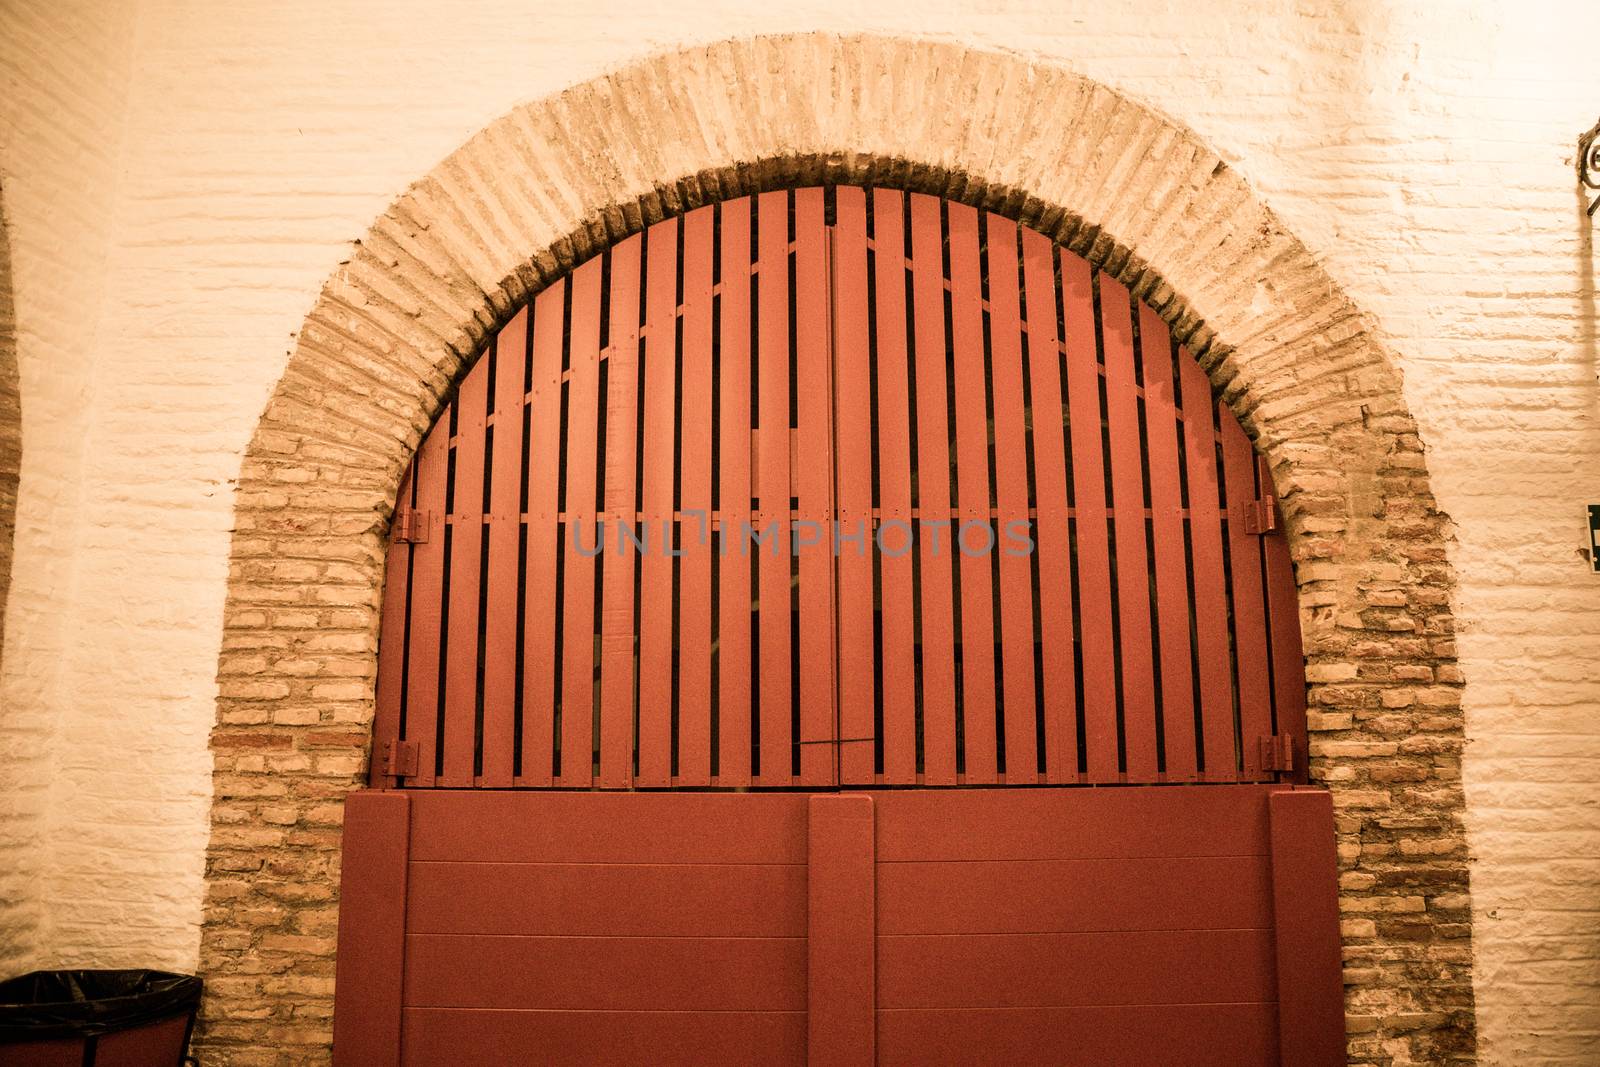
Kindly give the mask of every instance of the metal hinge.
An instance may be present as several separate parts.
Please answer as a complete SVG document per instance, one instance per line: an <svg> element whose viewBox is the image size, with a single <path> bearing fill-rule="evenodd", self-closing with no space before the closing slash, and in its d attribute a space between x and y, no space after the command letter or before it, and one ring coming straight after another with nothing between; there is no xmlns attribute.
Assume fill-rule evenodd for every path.
<svg viewBox="0 0 1600 1067"><path fill-rule="evenodd" d="M1273 531L1277 528L1275 500L1270 494L1261 499L1244 505L1244 528L1246 533L1260 535Z"/></svg>
<svg viewBox="0 0 1600 1067"><path fill-rule="evenodd" d="M1286 734L1275 734L1259 738L1259 747L1262 770L1276 772L1290 772L1294 770L1294 749L1293 738Z"/></svg>
<svg viewBox="0 0 1600 1067"><path fill-rule="evenodd" d="M424 543L428 541L431 516L426 510L406 510L396 514L393 526L393 535L392 539L394 543Z"/></svg>
<svg viewBox="0 0 1600 1067"><path fill-rule="evenodd" d="M382 775L392 778L397 778L413 776L417 773L419 761L419 742L406 740L389 740L382 743L380 755L380 767Z"/></svg>

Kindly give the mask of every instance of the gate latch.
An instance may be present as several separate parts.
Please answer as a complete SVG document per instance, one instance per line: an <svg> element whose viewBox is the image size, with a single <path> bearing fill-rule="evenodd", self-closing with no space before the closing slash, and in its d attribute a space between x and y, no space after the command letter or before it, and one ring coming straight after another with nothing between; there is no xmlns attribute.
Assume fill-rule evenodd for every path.
<svg viewBox="0 0 1600 1067"><path fill-rule="evenodd" d="M1294 746L1292 736L1287 734L1275 734L1261 737L1259 743L1262 770L1276 772L1289 772L1294 770Z"/></svg>
<svg viewBox="0 0 1600 1067"><path fill-rule="evenodd" d="M428 538L431 514L426 511L409 509L397 513L393 522L393 543L426 543Z"/></svg>
<svg viewBox="0 0 1600 1067"><path fill-rule="evenodd" d="M413 740L389 740L382 743L380 771L385 777L396 778L413 776L417 773L419 760L419 744Z"/></svg>

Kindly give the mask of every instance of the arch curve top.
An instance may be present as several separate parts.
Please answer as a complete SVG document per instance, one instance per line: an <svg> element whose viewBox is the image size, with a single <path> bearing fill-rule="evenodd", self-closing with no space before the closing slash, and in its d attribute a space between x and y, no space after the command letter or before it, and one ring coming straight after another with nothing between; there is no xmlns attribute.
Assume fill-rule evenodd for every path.
<svg viewBox="0 0 1600 1067"><path fill-rule="evenodd" d="M1366 755L1396 745L1386 711L1416 707L1404 735L1437 757L1394 809L1341 812L1341 855L1348 870L1364 867L1363 841L1393 841L1401 823L1461 840L1459 678L1449 633L1448 528L1431 495L1423 450L1403 400L1399 371L1356 307L1234 169L1190 130L1142 103L1056 65L941 41L819 32L743 39L654 54L553 96L521 104L480 131L399 197L372 225L318 296L247 450L240 475L220 676L219 729L212 738L218 782L214 827L283 818L285 805L326 827L328 798L359 783L363 770L325 757L329 737L368 737L385 540L401 472L483 342L546 284L630 233L698 206L776 187L845 183L934 193L1027 223L1117 279L1165 318L1268 458L1293 547L1310 686L1312 779L1359 792L1383 770ZM1471 1043L1467 927L1431 911L1401 932L1365 934L1361 945L1383 977L1383 1018L1439 1020L1421 1028L1362 1027L1366 1041ZM304 937L266 877L207 897L201 965L210 976L242 973L266 937L325 974L334 944ZM207 1048L268 1048L283 1027L325 1027L332 996L311 993L317 1009L206 1032ZM1433 890L1464 892L1467 862L1401 856L1391 848L1386 864L1426 863ZM304 852L306 870L337 866L338 833L316 831L285 848ZM224 833L210 844L209 871L250 870L248 850ZM218 1018L259 1019L259 1003L219 986L211 1001ZM1355 896L1394 892L1388 867L1349 883ZM264 762L257 733L270 733L281 760ZM1436 983L1403 977L1426 969Z"/></svg>

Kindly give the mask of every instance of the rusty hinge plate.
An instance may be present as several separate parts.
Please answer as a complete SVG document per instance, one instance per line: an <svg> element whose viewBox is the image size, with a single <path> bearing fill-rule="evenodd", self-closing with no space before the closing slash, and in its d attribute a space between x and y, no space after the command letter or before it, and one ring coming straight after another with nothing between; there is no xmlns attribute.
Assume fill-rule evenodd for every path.
<svg viewBox="0 0 1600 1067"><path fill-rule="evenodd" d="M417 773L419 760L419 746L416 741L391 740L383 742L381 752L381 772L385 777L397 778L413 776Z"/></svg>
<svg viewBox="0 0 1600 1067"><path fill-rule="evenodd" d="M430 512L423 510L407 510L396 513L393 528L393 543L424 543L428 541L431 519Z"/></svg>
<svg viewBox="0 0 1600 1067"><path fill-rule="evenodd" d="M1278 772L1290 772L1294 770L1294 749L1293 738L1286 734L1275 734L1259 738L1259 746L1262 770Z"/></svg>

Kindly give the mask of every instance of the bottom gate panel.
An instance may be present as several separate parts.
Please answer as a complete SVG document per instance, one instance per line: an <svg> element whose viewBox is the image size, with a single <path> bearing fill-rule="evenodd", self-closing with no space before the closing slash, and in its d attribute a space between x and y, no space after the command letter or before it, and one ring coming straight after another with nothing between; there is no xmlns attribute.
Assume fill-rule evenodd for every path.
<svg viewBox="0 0 1600 1067"><path fill-rule="evenodd" d="M1343 1062L1344 1041L1331 804L1325 791L1265 786L1193 786L1162 788L912 790L838 794L574 793L440 791L355 793L347 803L334 1058L339 1064L830 1064L1128 1064L1329 1065Z"/></svg>

